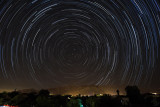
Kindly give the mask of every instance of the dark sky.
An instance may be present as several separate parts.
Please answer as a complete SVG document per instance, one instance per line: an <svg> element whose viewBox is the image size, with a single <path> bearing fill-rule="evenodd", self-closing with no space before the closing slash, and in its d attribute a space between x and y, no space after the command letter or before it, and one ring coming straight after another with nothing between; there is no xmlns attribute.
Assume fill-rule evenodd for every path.
<svg viewBox="0 0 160 107"><path fill-rule="evenodd" d="M159 82L160 84L160 5L159 0L1 0L0 3L0 85L1 89L28 88L49 88L72 85L87 85L106 86L110 88L123 88L127 85L136 85L145 90L156 90L160 87Z"/></svg>

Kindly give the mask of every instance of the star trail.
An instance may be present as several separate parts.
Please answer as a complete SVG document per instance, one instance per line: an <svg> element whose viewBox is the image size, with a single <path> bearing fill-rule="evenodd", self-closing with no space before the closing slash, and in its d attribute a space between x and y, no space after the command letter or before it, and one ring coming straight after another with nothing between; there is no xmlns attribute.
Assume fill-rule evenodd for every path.
<svg viewBox="0 0 160 107"><path fill-rule="evenodd" d="M158 88L159 77L160 51L160 2L157 0L1 0L0 3L0 80L1 80L0 84L3 88L28 87L43 87L47 88L70 85L89 85L115 87L122 87L131 84L137 85L143 87L154 87Z"/></svg>

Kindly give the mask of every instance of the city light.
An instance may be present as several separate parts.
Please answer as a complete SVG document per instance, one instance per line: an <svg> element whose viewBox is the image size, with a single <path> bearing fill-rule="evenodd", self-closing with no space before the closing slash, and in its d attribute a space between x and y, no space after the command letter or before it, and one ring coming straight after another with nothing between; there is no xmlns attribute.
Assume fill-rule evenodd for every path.
<svg viewBox="0 0 160 107"><path fill-rule="evenodd" d="M157 93L153 93L151 94L157 95Z"/></svg>

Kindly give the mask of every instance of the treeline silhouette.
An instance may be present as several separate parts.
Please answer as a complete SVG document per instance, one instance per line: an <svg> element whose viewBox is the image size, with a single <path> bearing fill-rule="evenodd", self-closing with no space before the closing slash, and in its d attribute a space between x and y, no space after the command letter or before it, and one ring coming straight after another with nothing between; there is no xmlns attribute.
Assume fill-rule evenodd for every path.
<svg viewBox="0 0 160 107"><path fill-rule="evenodd" d="M125 88L126 94L126 96L118 94L120 93L118 89L117 92L116 90L117 94L116 96L112 96L108 94L100 95L89 96L85 96L77 95L79 96L63 95L65 96L59 95L50 95L48 90L40 90L39 93L34 92L26 93L22 93L15 90L16 91L10 92L4 92L0 93L0 106L6 105L6 104L14 106L23 107L160 107L160 95L156 94L158 95L150 94L152 93L141 94L139 88L136 86L128 86Z"/></svg>

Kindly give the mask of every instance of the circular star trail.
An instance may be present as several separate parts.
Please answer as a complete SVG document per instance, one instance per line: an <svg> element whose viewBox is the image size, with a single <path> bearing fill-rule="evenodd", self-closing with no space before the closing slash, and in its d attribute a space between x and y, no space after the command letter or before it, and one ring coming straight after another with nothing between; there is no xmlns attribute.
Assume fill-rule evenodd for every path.
<svg viewBox="0 0 160 107"><path fill-rule="evenodd" d="M68 85L94 85L99 86L104 85L109 86L133 84L146 86L148 84L152 83L153 75L158 72L155 67L159 65L160 33L160 5L158 0L27 0L29 1L23 0L1 0L0 3L0 75L1 80L13 82L22 82L30 84L33 83L43 87L48 87Z"/></svg>

